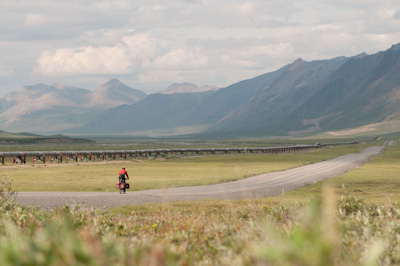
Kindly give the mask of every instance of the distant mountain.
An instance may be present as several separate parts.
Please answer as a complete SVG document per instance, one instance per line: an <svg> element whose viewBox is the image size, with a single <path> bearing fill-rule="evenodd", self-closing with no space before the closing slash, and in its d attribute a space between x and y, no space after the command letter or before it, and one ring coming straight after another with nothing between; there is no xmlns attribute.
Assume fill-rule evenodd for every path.
<svg viewBox="0 0 400 266"><path fill-rule="evenodd" d="M192 115L194 114L200 105L215 92L192 93L160 94L159 93L150 95L138 103L131 105L123 105L108 110L100 114L95 118L80 128L65 132L70 133L106 134L121 133L127 133L137 131L141 131L157 129L166 129L197 124Z"/></svg>
<svg viewBox="0 0 400 266"><path fill-rule="evenodd" d="M164 94L184 93L196 93L201 92L218 90L219 88L215 86L211 85L207 85L201 86L199 87L194 84L190 83L185 83L177 84L179 83L174 83L165 90L159 93Z"/></svg>
<svg viewBox="0 0 400 266"><path fill-rule="evenodd" d="M116 79L112 79L92 92L84 89L58 85L49 86L42 84L24 87L19 91L11 93L0 99L0 129L15 132L62 132L66 134L119 134L141 136L150 136L183 135L193 138L229 138L302 135L331 131L341 131L342 135L344 130L361 128L365 130L389 124L388 132L400 132L400 69L400 43L385 51L370 55L364 53L351 57L339 57L327 60L319 60L309 62L299 59L275 71L235 83L227 87L203 92L197 92L200 88L191 83L173 84L164 92L149 95L128 87Z"/></svg>
<svg viewBox="0 0 400 266"><path fill-rule="evenodd" d="M319 126L325 130L334 130L361 126L393 119L394 118L400 118L400 45L395 45L389 50L372 55L360 57L355 57L348 61L330 77L324 85L302 106L294 113L290 114L288 118L303 123L302 119L318 119ZM294 123L292 129L305 128L301 124L296 126Z"/></svg>
<svg viewBox="0 0 400 266"><path fill-rule="evenodd" d="M44 132L61 130L82 125L99 113L113 107L123 104L132 104L147 96L145 93L128 87L116 79L112 79L94 91L73 87L55 84L51 86L40 84L24 87L20 90L8 94L0 100L0 128L10 131L25 131Z"/></svg>
<svg viewBox="0 0 400 266"><path fill-rule="evenodd" d="M372 55L361 54L352 58L326 61L296 62L271 86L260 92L255 99L249 101L210 128L209 134L221 134L235 136L294 135L358 127L387 120L400 118L400 45L396 45L389 50Z"/></svg>
<svg viewBox="0 0 400 266"><path fill-rule="evenodd" d="M291 64L268 86L259 91L256 97L248 100L239 107L209 128L210 132L226 135L235 135L246 136L249 134L262 135L287 134L284 129L291 125L287 119L288 114L292 113L296 113L298 108L306 104L307 100L325 83L327 79L345 63L350 58L342 57L326 60L306 62L299 58Z"/></svg>
<svg viewBox="0 0 400 266"><path fill-rule="evenodd" d="M128 87L117 79L114 78L110 80L90 93L88 105L91 106L95 106L114 107L125 104L131 104L137 102L141 100L147 96L147 94L139 90Z"/></svg>
<svg viewBox="0 0 400 266"><path fill-rule="evenodd" d="M212 93L193 93L157 94L149 96L140 102L111 109L100 115L81 128L74 129L78 132L93 133L126 133L155 131L164 132L167 128L170 132L183 127L193 127L191 137L225 138L300 135L328 131L345 129L400 120L400 43L387 50L373 55L362 54L351 57L339 57L328 60L322 60L307 62L300 58L276 71L236 83ZM400 132L400 128L392 130Z"/></svg>
<svg viewBox="0 0 400 266"><path fill-rule="evenodd" d="M51 109L56 106L63 107L78 107L84 104L84 103L91 91L84 89L58 85L56 84L49 86L42 84L38 84L33 86L25 86L19 91L10 93L0 100L0 106L1 110L0 119L6 120L6 123L12 123L25 115L40 111Z"/></svg>
<svg viewBox="0 0 400 266"><path fill-rule="evenodd" d="M91 134L100 133L104 134L121 133L131 133L136 131L173 129L179 127L185 127L209 125L218 121L234 110L239 107L249 99L256 96L259 91L267 86L287 68L284 67L274 72L265 74L255 78L243 81L215 91L210 91L199 93L152 94L141 101L132 105L127 105L114 108L100 114L94 119L83 126L66 132L69 133L84 133Z"/></svg>

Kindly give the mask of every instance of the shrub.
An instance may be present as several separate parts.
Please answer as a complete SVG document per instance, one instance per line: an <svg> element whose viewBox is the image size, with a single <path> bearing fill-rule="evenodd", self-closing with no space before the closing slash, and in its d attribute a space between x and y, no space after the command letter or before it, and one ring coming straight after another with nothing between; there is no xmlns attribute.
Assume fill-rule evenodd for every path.
<svg viewBox="0 0 400 266"><path fill-rule="evenodd" d="M324 192L323 200L314 200L307 204L288 207L282 206L264 208L258 203L250 201L243 203L223 203L206 201L202 203L180 203L144 205L126 207L131 210L123 215L109 210L101 211L83 209L78 206L66 206L50 212L16 205L0 214L0 265L200 265L379 265L400 265L400 209L394 206L368 205L358 199L345 197L338 200L331 194ZM8 193L5 201L15 198L15 194Z"/></svg>
<svg viewBox="0 0 400 266"><path fill-rule="evenodd" d="M5 178L3 176L0 180L0 213L2 213L8 211L13 210L18 204L16 200L17 193L14 191L12 191L12 184L13 180L9 178Z"/></svg>

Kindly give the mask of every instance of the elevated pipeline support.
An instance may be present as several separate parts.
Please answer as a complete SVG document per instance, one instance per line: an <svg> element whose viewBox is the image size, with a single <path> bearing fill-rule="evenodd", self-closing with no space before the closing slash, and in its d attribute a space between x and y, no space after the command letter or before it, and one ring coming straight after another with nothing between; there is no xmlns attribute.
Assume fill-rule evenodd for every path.
<svg viewBox="0 0 400 266"><path fill-rule="evenodd" d="M179 149L159 149L137 150L120 150L98 151L53 151L9 152L0 152L2 165L5 165L6 158L11 158L11 162L12 164L16 162L15 158L18 158L22 162L26 162L27 156L32 158L32 163L39 162L46 163L46 157L48 157L51 164L53 161L62 163L64 156L66 164L70 161L78 162L79 157L81 162L83 159L91 161L112 159L114 160L121 159L134 158L136 159L140 157L144 158L173 155L198 155L209 154L214 155L221 154L230 154L234 153L239 154L274 154L300 151L310 149L316 149L327 146L349 145L356 144L363 142L372 141L377 139L377 136L371 139L361 140L350 142L328 143L321 144L317 143L313 145L299 145L276 147L248 148L201 148Z"/></svg>

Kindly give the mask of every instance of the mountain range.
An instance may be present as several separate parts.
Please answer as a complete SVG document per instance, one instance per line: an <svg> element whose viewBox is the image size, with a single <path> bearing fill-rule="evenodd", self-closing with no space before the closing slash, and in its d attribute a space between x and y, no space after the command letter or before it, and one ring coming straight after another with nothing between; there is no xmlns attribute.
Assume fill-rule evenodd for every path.
<svg viewBox="0 0 400 266"><path fill-rule="evenodd" d="M200 86L200 87L194 84L190 83L184 83L178 84L180 83L174 83L165 90L160 92L162 94L166 94L185 93L194 93L201 92L218 90L219 88L213 85L206 85Z"/></svg>
<svg viewBox="0 0 400 266"><path fill-rule="evenodd" d="M342 132L352 128L352 132L371 131L387 126L388 132L400 132L400 43L387 50L370 55L364 53L351 57L338 57L327 60L305 61L299 58L292 63L274 71L218 89L212 86L202 88L190 83L174 84L163 92L148 95L130 88L114 79L101 86L93 92L82 89L56 85L48 86L41 84L24 88L18 92L12 93L0 100L0 125L2 129L40 132L34 125L39 125L47 131L63 130L65 134L109 135L114 134L138 136L183 136L197 138L228 138L278 136L301 136L326 132Z"/></svg>
<svg viewBox="0 0 400 266"><path fill-rule="evenodd" d="M8 94L0 100L0 128L9 131L18 132L18 131L41 132L57 131L79 126L85 123L100 113L110 108L125 104L132 104L139 101L148 95L144 92L129 87L116 79L112 79L93 91L85 89L55 84L50 86L43 84L39 84L31 86L26 86L19 90Z"/></svg>

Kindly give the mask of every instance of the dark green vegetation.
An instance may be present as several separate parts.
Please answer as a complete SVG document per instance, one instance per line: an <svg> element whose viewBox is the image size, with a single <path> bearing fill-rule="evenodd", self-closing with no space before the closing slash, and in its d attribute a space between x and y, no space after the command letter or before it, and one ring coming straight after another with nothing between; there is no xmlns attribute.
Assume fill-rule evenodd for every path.
<svg viewBox="0 0 400 266"><path fill-rule="evenodd" d="M92 140L75 138L71 138L66 136L61 135L43 136L24 132L22 133L12 133L0 131L0 146L1 151L16 151L21 150L22 146L20 145L35 145L36 150L38 144L43 145L70 145L83 144L87 145L95 143Z"/></svg>

